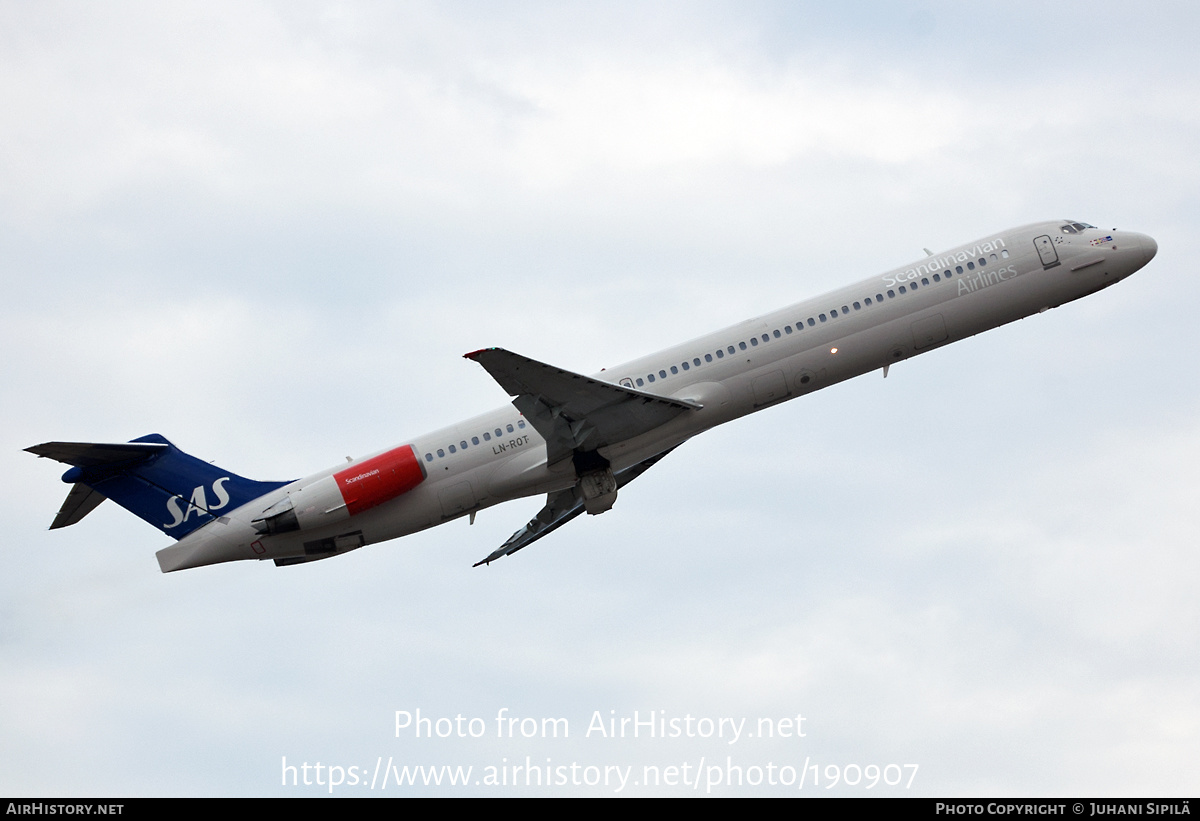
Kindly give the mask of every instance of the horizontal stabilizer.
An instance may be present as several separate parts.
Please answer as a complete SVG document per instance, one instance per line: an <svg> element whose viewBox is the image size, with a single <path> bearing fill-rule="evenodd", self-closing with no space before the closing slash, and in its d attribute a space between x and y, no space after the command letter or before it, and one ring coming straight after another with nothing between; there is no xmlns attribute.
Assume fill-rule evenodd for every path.
<svg viewBox="0 0 1200 821"><path fill-rule="evenodd" d="M79 521L106 499L104 495L82 483L75 483L50 527L50 529L57 529L71 525Z"/></svg>
<svg viewBox="0 0 1200 821"><path fill-rule="evenodd" d="M139 460L166 450L169 445L160 443L124 443L116 444L61 442L49 442L24 449L38 456L78 467L95 467Z"/></svg>
<svg viewBox="0 0 1200 821"><path fill-rule="evenodd" d="M169 536L179 541L196 529L287 483L253 481L186 454L159 434L149 434L131 442L119 443L50 442L25 448L30 453L71 465L61 478L73 487L51 528L63 527L78 521L107 497Z"/></svg>

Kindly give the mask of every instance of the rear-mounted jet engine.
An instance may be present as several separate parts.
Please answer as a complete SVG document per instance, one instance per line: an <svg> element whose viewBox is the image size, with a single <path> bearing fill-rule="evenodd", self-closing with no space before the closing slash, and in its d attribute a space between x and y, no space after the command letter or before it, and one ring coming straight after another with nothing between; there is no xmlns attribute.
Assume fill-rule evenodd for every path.
<svg viewBox="0 0 1200 821"><path fill-rule="evenodd" d="M265 510L252 524L259 533L267 535L314 528L337 522L397 497L419 485L427 476L411 445L405 445L353 465L343 470L289 491L288 495Z"/></svg>

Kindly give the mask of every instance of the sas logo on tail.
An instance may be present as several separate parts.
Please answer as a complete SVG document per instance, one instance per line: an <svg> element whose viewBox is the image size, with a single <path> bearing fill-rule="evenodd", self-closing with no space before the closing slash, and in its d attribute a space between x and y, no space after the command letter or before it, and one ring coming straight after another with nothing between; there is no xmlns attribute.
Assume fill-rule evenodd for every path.
<svg viewBox="0 0 1200 821"><path fill-rule="evenodd" d="M162 526L165 531L178 526L189 519L194 513L199 516L225 507L230 501L230 495L223 485L231 480L229 476L216 479L212 485L212 491L216 499L216 504L209 505L204 484L193 489L190 501L185 510L181 508L182 496L176 495L169 498L166 504L168 511L173 518L171 522Z"/></svg>

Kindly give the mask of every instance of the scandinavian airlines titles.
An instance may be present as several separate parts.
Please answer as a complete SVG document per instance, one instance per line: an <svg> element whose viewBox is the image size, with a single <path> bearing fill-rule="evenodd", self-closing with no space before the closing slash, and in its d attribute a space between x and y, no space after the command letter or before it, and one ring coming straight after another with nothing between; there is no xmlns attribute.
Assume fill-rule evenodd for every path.
<svg viewBox="0 0 1200 821"><path fill-rule="evenodd" d="M972 263L988 254L1005 247L1003 238L998 238L978 244L969 249L965 249L948 255L930 258L918 266L883 276L883 281L889 286L896 286L923 276L931 275L964 263Z"/></svg>

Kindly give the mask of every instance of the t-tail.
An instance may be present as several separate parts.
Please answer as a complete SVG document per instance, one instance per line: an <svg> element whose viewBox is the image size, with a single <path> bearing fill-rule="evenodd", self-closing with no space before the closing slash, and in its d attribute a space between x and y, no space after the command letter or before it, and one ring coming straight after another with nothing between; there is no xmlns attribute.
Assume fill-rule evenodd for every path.
<svg viewBox="0 0 1200 821"><path fill-rule="evenodd" d="M73 487L50 527L56 529L76 523L106 499L110 499L168 535L179 540L206 524L287 483L250 480L184 453L159 434L148 434L125 444L51 442L27 448L28 452L73 466L61 478Z"/></svg>

